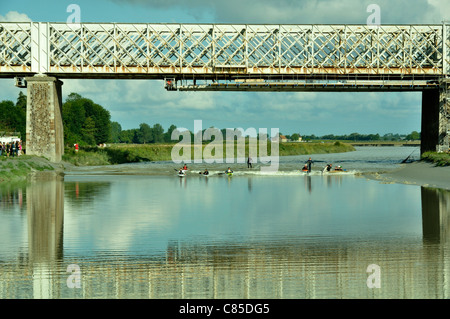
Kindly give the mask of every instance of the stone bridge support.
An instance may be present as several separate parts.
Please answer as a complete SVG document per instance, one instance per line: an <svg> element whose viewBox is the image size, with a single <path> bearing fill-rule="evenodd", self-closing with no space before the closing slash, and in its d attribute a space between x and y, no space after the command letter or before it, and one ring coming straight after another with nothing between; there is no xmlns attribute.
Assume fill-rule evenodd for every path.
<svg viewBox="0 0 450 319"><path fill-rule="evenodd" d="M449 79L443 79L440 83L440 88L432 90L424 90L422 94L422 112L421 135L421 154L428 151L436 152L444 152L449 150L450 138L450 100Z"/></svg>
<svg viewBox="0 0 450 319"><path fill-rule="evenodd" d="M46 157L52 162L60 162L64 151L64 141L62 115L62 82L53 77L43 76L38 75L33 77L27 77L27 115L26 134L27 138L26 147L26 153L30 155L34 155Z"/></svg>

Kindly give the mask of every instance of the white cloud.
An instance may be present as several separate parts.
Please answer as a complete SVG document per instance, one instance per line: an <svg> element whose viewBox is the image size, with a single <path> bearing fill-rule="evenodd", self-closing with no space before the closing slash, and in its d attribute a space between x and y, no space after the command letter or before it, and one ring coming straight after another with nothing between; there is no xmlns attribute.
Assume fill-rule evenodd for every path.
<svg viewBox="0 0 450 319"><path fill-rule="evenodd" d="M440 23L443 12L449 12L449 1L445 0L376 0L343 0L339 1L331 0L281 0L277 1L269 0L231 0L225 1L193 0L189 1L175 0L166 1L156 0L110 0L117 3L134 4L153 9L166 10L182 9L184 13L195 17L202 16L198 12L208 13L215 18L215 23L252 23L313 24L365 24L370 13L366 12L369 4L376 3L381 9L381 23L388 24L419 23Z"/></svg>
<svg viewBox="0 0 450 319"><path fill-rule="evenodd" d="M450 23L450 1L446 0L428 0L428 4L433 8L432 13L432 19L434 19L436 23L439 23L445 20Z"/></svg>
<svg viewBox="0 0 450 319"><path fill-rule="evenodd" d="M26 14L17 12L18 11L10 11L4 16L0 15L0 22L30 22L32 21Z"/></svg>

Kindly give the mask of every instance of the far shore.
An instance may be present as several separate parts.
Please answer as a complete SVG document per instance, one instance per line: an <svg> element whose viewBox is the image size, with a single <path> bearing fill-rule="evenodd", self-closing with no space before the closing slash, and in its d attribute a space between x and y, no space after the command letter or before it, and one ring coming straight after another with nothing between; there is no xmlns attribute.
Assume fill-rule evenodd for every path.
<svg viewBox="0 0 450 319"><path fill-rule="evenodd" d="M400 168L393 171L367 174L366 177L386 183L397 183L422 186L425 187L450 189L450 166L436 166L436 164L423 161L418 161L416 162L403 164Z"/></svg>

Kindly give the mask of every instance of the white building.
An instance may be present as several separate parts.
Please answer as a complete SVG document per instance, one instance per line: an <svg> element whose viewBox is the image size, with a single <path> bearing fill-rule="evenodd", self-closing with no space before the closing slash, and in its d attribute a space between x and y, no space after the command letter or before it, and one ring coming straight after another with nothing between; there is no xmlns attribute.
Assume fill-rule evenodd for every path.
<svg viewBox="0 0 450 319"><path fill-rule="evenodd" d="M6 144L12 142L20 141L21 139L17 136L3 136L1 137L0 138L0 143L4 143Z"/></svg>

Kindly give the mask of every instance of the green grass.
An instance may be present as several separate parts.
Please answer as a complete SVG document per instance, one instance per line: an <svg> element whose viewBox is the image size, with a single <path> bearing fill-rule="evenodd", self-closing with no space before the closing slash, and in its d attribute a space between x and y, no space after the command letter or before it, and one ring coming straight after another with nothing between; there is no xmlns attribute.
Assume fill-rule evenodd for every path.
<svg viewBox="0 0 450 319"><path fill-rule="evenodd" d="M24 155L19 157L8 157L10 158L2 157L0 164L0 182L11 181L23 180L27 178L28 174L34 171L53 171L54 169L49 163L42 158L31 156Z"/></svg>
<svg viewBox="0 0 450 319"><path fill-rule="evenodd" d="M450 166L450 154L448 153L427 152L426 152L422 154L421 159L426 161L429 162L436 164L436 166Z"/></svg>
<svg viewBox="0 0 450 319"><path fill-rule="evenodd" d="M338 142L332 143L280 143L279 150L280 156L299 155L319 154L336 153L341 153L346 152L355 151L355 149L352 145L344 143Z"/></svg>
<svg viewBox="0 0 450 319"><path fill-rule="evenodd" d="M111 164L108 155L103 150L93 151L89 151L81 150L77 153L73 152L67 152L62 156L62 160L70 163L77 166L95 166L106 165Z"/></svg>
<svg viewBox="0 0 450 319"><path fill-rule="evenodd" d="M113 164L118 164L151 161L168 161L172 160L172 150L176 144L119 144L104 148L90 147L82 147L77 153L72 149L66 149L63 156L63 160L77 166L95 166ZM279 156L319 154L348 152L356 150L353 146L345 143L336 142L334 143L279 143ZM208 143L202 145L202 151L203 159L206 159L204 150ZM268 142L267 149L267 155L271 155L271 146ZM249 144L245 144L245 154L249 155ZM223 155L227 155L226 148L226 144L224 144L222 149ZM194 157L194 145L190 148L192 160ZM234 146L234 157L238 154L236 143Z"/></svg>

